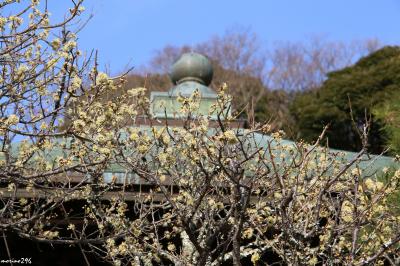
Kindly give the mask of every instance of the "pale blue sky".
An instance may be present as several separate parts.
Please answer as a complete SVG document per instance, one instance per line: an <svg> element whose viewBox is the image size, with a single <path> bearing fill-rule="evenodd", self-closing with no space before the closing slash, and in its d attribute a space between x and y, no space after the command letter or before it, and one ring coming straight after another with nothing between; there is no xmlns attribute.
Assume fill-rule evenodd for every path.
<svg viewBox="0 0 400 266"><path fill-rule="evenodd" d="M127 64L134 66L139 66L146 63L153 55L155 50L159 49L168 44L176 45L191 44L202 42L217 34L223 34L226 29L236 26L250 27L259 37L264 45L270 45L277 41L301 41L313 35L322 35L331 40L344 41L350 41L356 39L377 38L385 44L400 44L400 0L246 0L200 0L87 0L84 5L88 13L93 11L94 17L80 34L80 46L83 50L98 49L102 65L108 64L112 72L116 73L123 70ZM65 8L66 0L49 0L49 7L56 15Z"/></svg>

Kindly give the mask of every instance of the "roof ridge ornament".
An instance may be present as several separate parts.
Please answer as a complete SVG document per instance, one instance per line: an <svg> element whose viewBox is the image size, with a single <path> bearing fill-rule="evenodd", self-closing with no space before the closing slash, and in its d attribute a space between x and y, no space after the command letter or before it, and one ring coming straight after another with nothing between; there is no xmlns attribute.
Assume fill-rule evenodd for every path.
<svg viewBox="0 0 400 266"><path fill-rule="evenodd" d="M182 54L178 60L172 65L170 76L172 83L176 85L182 83L186 81L194 81L203 84L207 86L211 83L213 75L213 68L208 58L201 54L193 52Z"/></svg>
<svg viewBox="0 0 400 266"><path fill-rule="evenodd" d="M195 115L209 115L210 107L216 104L219 95L207 85L211 84L213 73L213 68L211 62L206 56L193 52L191 52L182 54L176 62L172 66L170 74L171 81L174 85L168 92L159 92L153 91L150 96L151 106L151 114L156 118L177 118L181 116L179 111L181 108L181 104L178 100L179 97L189 97L197 91L200 96L199 107ZM216 114L210 115L211 119L216 119Z"/></svg>

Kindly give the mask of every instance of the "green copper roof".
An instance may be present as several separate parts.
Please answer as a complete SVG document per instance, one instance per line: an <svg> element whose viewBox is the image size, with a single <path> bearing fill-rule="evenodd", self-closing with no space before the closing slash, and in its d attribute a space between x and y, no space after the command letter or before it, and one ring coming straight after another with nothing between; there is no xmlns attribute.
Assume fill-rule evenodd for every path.
<svg viewBox="0 0 400 266"><path fill-rule="evenodd" d="M358 164L363 171L363 176L381 175L383 168L399 169L400 165L391 157L376 155L370 155L368 159L365 155L362 161L358 163ZM108 166L103 175L105 182L111 182L112 176L116 176L120 181L127 177L129 183L142 183L145 181L139 179L135 174L127 172L127 169L119 164L113 163ZM59 157L69 157L68 147L69 139L61 138L59 142L61 146L44 153L41 156L45 155L49 163ZM251 149L257 149L258 147L262 147L266 148L269 142L271 144L271 148L275 148L278 142L268 135L255 133L251 138ZM347 162L352 160L356 155L358 153L330 149L329 153L335 156L336 153L339 158L344 158ZM278 144L286 146L286 145L295 147L295 143L287 140L280 140ZM138 128L144 133L151 134L151 127L142 125ZM14 143L12 147L13 154L18 152L18 148L21 143ZM244 129L238 129L238 135L243 135ZM0 161L5 159L4 154L0 152ZM210 128L209 133L210 135L214 134L214 129ZM61 148L63 142L67 144L65 148ZM34 162L32 162L32 167Z"/></svg>
<svg viewBox="0 0 400 266"><path fill-rule="evenodd" d="M400 164L393 159L395 158L379 155L364 155L357 164L362 171L364 177L379 176L383 174L382 170L386 167L390 169L400 169ZM274 140L270 135L261 134L257 133L253 133L251 139L247 139L251 145L250 146L249 153L261 147L267 148L269 143L274 150L278 144L282 146L289 146L296 147L295 142L283 139L279 141ZM120 165L114 164L104 173L105 181L111 181L111 178L114 174L118 177L124 177L126 173L126 169ZM330 155L344 160L343 163L349 162L358 155L356 152L352 152L340 150L329 149L328 151ZM147 126L140 126L140 130L144 133L147 132L151 135L151 128ZM139 180L137 176L133 175L129 175L132 181ZM238 129L238 135L244 135L244 129ZM215 129L211 128L209 130L209 135L215 134ZM291 157L293 155L287 154L285 156ZM281 160L277 156L277 161ZM151 161L149 156L149 161Z"/></svg>

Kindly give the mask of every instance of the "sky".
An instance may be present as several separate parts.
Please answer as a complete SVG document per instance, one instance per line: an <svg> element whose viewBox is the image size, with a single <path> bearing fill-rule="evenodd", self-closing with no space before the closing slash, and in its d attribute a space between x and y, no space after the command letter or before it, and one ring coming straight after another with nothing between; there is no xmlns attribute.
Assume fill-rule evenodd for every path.
<svg viewBox="0 0 400 266"><path fill-rule="evenodd" d="M85 0L86 15L93 14L92 18L87 25L79 34L79 44L81 49L87 51L97 49L99 53L100 65L107 66L112 73L118 73L130 66L138 67L147 63L157 51L167 45L191 45L206 41L216 35L223 35L227 29L238 27L250 28L253 32L257 34L262 44L267 46L279 41L303 41L312 36L323 36L329 40L349 42L353 40L360 40L370 38L378 38L383 44L400 45L400 0L241 0L100 0ZM68 0L49 0L49 7L55 18L67 9Z"/></svg>

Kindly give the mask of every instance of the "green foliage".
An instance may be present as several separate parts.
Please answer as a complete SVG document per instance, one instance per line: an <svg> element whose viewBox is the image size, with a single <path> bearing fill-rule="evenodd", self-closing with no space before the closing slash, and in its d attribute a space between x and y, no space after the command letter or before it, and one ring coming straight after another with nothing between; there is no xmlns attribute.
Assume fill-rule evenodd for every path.
<svg viewBox="0 0 400 266"><path fill-rule="evenodd" d="M395 47L387 46L366 57L362 58L353 66L345 68L341 70L329 73L328 78L319 89L298 94L295 98L291 106L291 111L297 123L298 130L301 137L308 141L316 140L324 125L330 124L330 128L327 133L328 142L331 147L350 150L357 150L361 148L361 143L355 127L362 127L366 120L370 118L373 109L392 97L393 91L397 90L400 84L400 47ZM385 121L377 119L373 119L369 136L370 151L376 153L382 152L386 138L382 129L385 125ZM353 115L354 123L351 118L351 111Z"/></svg>
<svg viewBox="0 0 400 266"><path fill-rule="evenodd" d="M389 168L382 173L377 176L377 180L384 183L386 185L390 185L393 181L393 177L396 172L397 171L393 168ZM387 198L387 202L390 204L399 205L400 201L400 187L398 184L396 188L395 186L394 189L392 193ZM400 209L396 208L393 208L389 210L393 215L399 216L400 214Z"/></svg>
<svg viewBox="0 0 400 266"><path fill-rule="evenodd" d="M400 92L397 91L393 93L392 97L383 103L373 109L373 113L377 119L381 120L384 124L383 130L385 131L388 136L388 141L387 143L389 147L392 154L400 154Z"/></svg>

